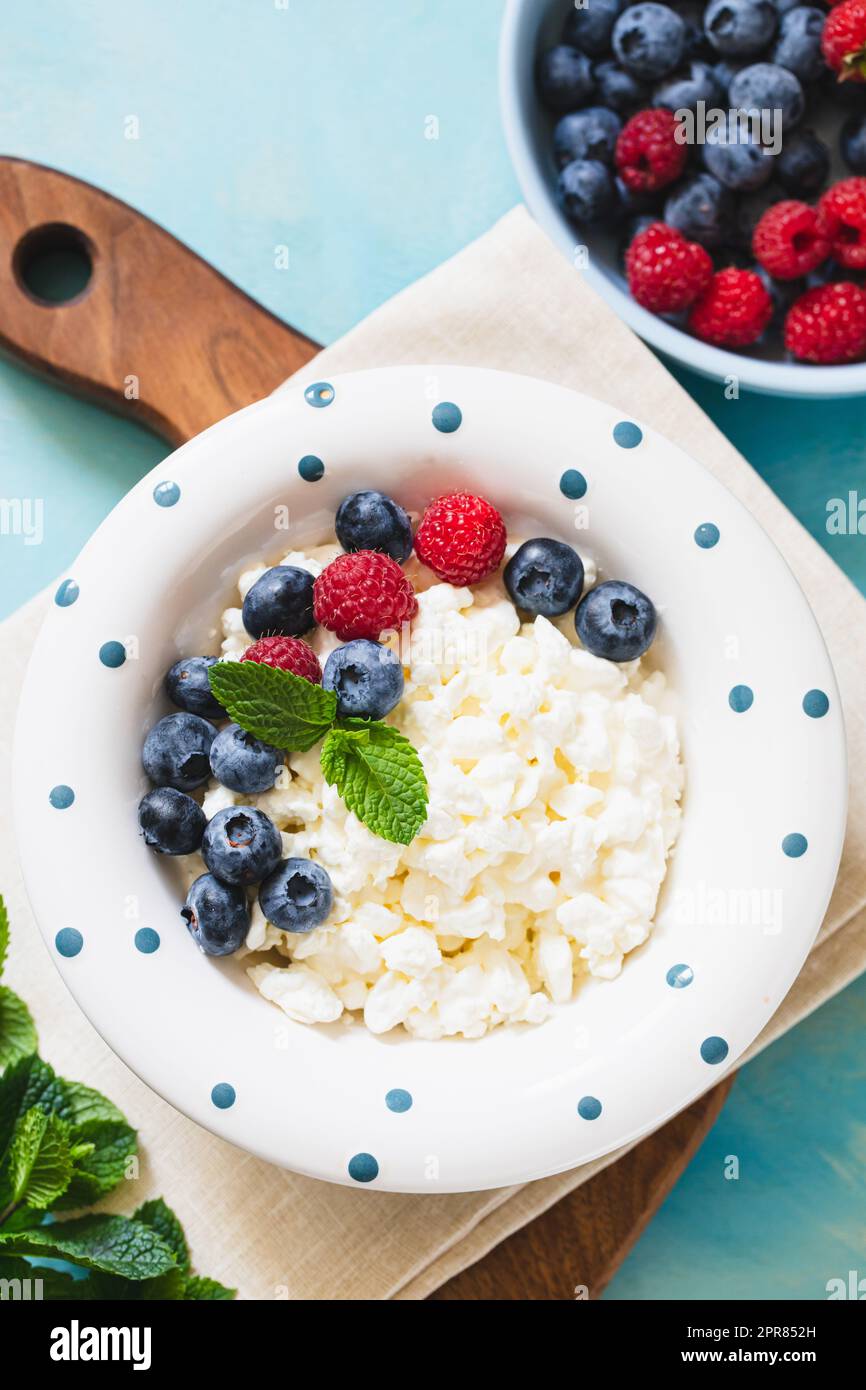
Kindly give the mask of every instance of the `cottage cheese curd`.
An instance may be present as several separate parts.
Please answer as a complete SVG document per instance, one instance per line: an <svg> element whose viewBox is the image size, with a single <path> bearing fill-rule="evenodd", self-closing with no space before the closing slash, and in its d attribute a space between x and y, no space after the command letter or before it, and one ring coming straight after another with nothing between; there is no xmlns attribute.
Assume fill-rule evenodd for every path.
<svg viewBox="0 0 866 1390"><path fill-rule="evenodd" d="M208 817L229 804L255 803L281 828L285 855L309 856L324 865L334 885L334 908L327 922L304 936L280 932L254 905L247 943L248 974L260 992L298 1022L362 1021L376 1034L398 1026L429 1040L457 1034L471 1039L504 1022L541 1023L554 1006L568 1001L587 974L609 980L620 973L624 956L647 939L679 822L683 776L675 718L662 673L647 674L638 661L616 666L574 645L572 614L554 624L541 616L523 625L498 576L470 590L440 583L413 559L407 567L418 594L418 615L404 644L405 694L388 719L404 732L420 753L429 783L429 819L409 846L390 844L364 827L321 776L318 748L290 755L274 790L247 798L212 782L203 801ZM223 656L239 657L250 641L237 606L222 614ZM340 549L326 545L282 560L317 573ZM310 640L322 659L337 642L332 634L317 629ZM265 569L244 573L239 583L241 598ZM190 880L205 869L198 856L189 856Z"/></svg>

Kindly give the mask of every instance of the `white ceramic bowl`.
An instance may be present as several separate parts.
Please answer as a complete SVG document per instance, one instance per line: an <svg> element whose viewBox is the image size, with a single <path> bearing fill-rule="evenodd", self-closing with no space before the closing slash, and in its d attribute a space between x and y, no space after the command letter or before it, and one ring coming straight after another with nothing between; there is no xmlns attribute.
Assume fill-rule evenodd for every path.
<svg viewBox="0 0 866 1390"><path fill-rule="evenodd" d="M336 376L324 397L306 381L223 421L173 454L119 504L74 564L38 638L24 690L15 750L15 797L19 843L28 890L48 947L83 1010L118 1054L172 1104L221 1136L278 1164L343 1183L353 1155L373 1155L379 1188L428 1192L495 1187L567 1169L649 1131L716 1081L765 1024L796 976L822 919L837 868L845 816L844 735L837 688L822 639L794 578L754 520L709 473L654 432L622 423L608 406L539 381L484 370L412 367ZM424 1042L400 1034L376 1038L361 1026L312 1028L290 1022L252 988L239 961L204 959L182 925L177 874L145 849L137 830L136 805L146 786L139 759L144 733L166 709L162 675L180 654L193 654L234 592L238 573L252 557L275 557L330 528L338 500L360 486L382 486L411 508L456 483L491 497L516 524L527 517L596 556L603 574L637 582L659 605L662 634L653 650L682 698L681 728L687 776L683 824L653 935L613 983L592 980L544 1026L498 1029L481 1040ZM431 410L441 400L459 405L463 424L451 434L433 428ZM585 479L584 498L569 501L559 485L568 469ZM312 454L325 463L320 481L302 481L297 461ZM807 692L823 691L829 709L813 718L802 707ZM750 709L735 713L728 693L747 685L755 695ZM412 1094L411 1109L395 1114L384 1099L395 1088ZM293 531L274 532L274 507L288 505Z"/></svg>
<svg viewBox="0 0 866 1390"><path fill-rule="evenodd" d="M555 194L556 172L550 144L555 120L540 106L534 88L534 64L537 53L558 41L566 15L573 6L573 0L506 0L500 46L500 92L502 117L507 145L526 203L540 226L569 259L574 262L578 245L585 244L589 254L588 265L580 271L625 322L654 347L704 376L722 379L734 377L745 387L772 394L828 397L858 395L866 392L866 363L825 367L783 361L769 350L735 353L708 345L639 306L630 294L620 265L618 238L589 230L579 235L561 210ZM850 171L839 169L838 176L843 177Z"/></svg>

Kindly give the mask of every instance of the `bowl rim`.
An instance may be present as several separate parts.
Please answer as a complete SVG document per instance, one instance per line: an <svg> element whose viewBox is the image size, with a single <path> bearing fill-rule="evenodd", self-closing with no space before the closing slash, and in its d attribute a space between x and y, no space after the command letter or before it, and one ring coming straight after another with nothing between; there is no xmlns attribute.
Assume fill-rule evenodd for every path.
<svg viewBox="0 0 866 1390"><path fill-rule="evenodd" d="M866 362L828 366L772 362L739 354L704 343L642 307L597 267L590 262L579 270L590 285L643 340L662 353L703 376L716 380L737 379L740 385L768 395L806 397L841 398L866 394ZM536 223L569 261L574 261L575 235L556 203L555 195L539 166L521 109L521 78L527 59L521 31L527 14L539 8L539 0L506 0L500 31L498 71L500 112L507 149L525 202ZM549 0L541 0L541 9L549 9Z"/></svg>

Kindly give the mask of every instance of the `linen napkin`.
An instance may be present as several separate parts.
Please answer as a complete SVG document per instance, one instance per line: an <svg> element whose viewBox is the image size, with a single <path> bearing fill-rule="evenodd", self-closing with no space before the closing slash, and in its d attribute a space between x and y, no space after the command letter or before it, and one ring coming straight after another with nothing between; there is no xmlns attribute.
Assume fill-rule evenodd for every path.
<svg viewBox="0 0 866 1390"><path fill-rule="evenodd" d="M190 1239L196 1269L237 1287L245 1299L420 1299L620 1155L614 1154L566 1174L495 1192L414 1196L332 1186L276 1169L196 1127L149 1090L110 1052L68 994L43 945L24 897L9 824L9 761L14 711L29 648L49 597L41 595L0 626L0 887L11 909L13 951L7 979L34 1009L43 1054L61 1073L96 1086L112 1098L139 1129L144 1153L140 1176L112 1198L113 1208L127 1211L159 1193L177 1210ZM746 1055L752 1056L866 969L866 734L862 693L866 683L864 644L851 642L851 634L866 629L866 607L857 591L650 352L547 241L521 207L457 256L391 300L304 370L305 377L389 364L456 363L500 368L547 379L608 401L658 429L711 469L749 508L789 561L815 611L835 664L847 720L851 775L849 832L839 880L817 943L785 1002Z"/></svg>

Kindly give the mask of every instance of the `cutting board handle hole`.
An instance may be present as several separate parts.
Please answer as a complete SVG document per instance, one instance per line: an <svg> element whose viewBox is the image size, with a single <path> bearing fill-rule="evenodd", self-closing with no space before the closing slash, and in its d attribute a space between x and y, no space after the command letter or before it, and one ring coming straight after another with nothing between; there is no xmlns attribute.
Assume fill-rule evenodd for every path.
<svg viewBox="0 0 866 1390"><path fill-rule="evenodd" d="M89 289L93 274L94 248L88 237L80 229L65 223L49 223L29 230L18 242L13 253L13 271L19 288L34 303L47 307L66 305L82 299Z"/></svg>

